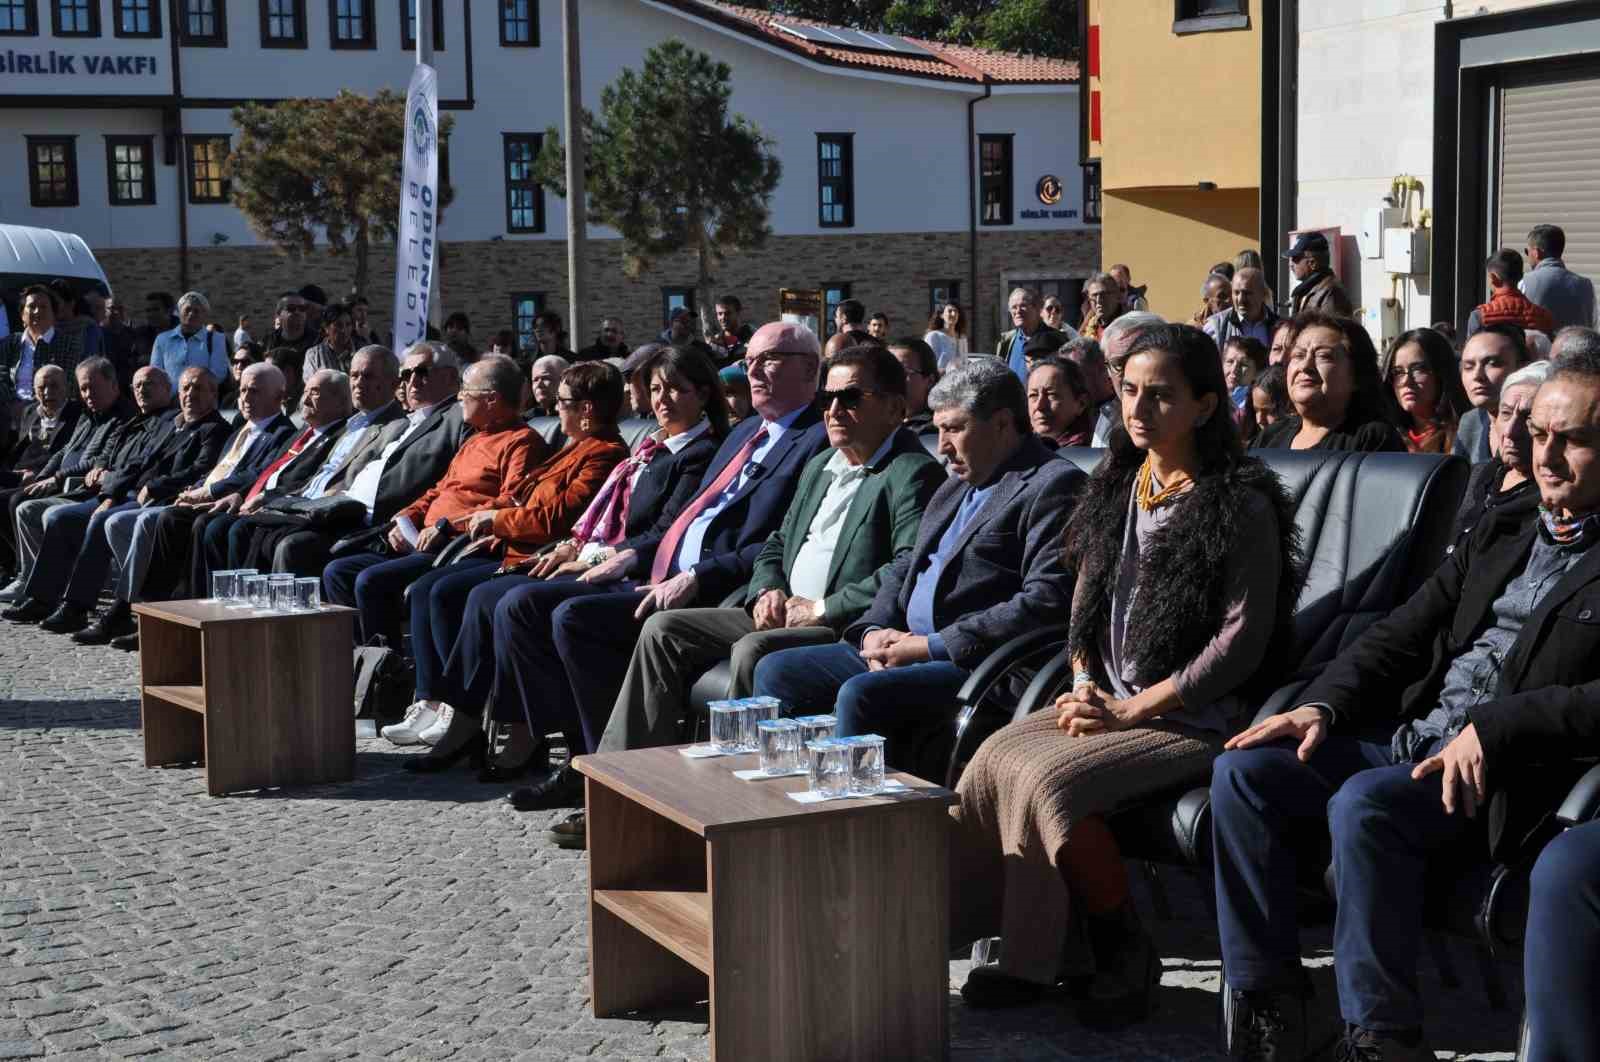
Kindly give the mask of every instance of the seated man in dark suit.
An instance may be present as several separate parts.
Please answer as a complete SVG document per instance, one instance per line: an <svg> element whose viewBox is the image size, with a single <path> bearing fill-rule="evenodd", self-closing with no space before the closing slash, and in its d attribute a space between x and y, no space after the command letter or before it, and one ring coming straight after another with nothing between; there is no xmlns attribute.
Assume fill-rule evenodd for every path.
<svg viewBox="0 0 1600 1062"><path fill-rule="evenodd" d="M277 498L301 498L312 500L325 496L362 449L376 440L384 428L405 415L394 395L400 364L387 347L368 345L355 354L342 404L347 413L352 402L354 409L344 421L335 421L335 407L322 408L326 402L340 399L313 380L315 413L307 413L307 425L322 427L299 454L279 468L266 470L248 490L220 500L195 523L192 534L189 587L209 587L211 571L244 568L252 530L246 519Z"/></svg>
<svg viewBox="0 0 1600 1062"><path fill-rule="evenodd" d="M20 419L16 443L7 456L5 467L0 469L0 490L9 490L26 484L53 455L65 446L72 433L83 407L73 396L70 376L60 366L48 365L36 370L33 384L35 400L27 404Z"/></svg>
<svg viewBox="0 0 1600 1062"><path fill-rule="evenodd" d="M1062 559L1063 532L1084 476L1074 465L1058 459L1031 435L1022 384L999 359L969 359L947 373L929 396L950 476L928 505L913 550L901 555L886 574L869 609L832 645L786 650L763 659L755 671L755 694L779 697L794 714L835 713L840 736L875 733L885 736L887 760L905 764L910 735L956 716L955 695L973 668L1002 643L1042 624L1061 621L1069 610L1073 580Z"/></svg>
<svg viewBox="0 0 1600 1062"><path fill-rule="evenodd" d="M675 742L689 686L706 668L732 654L733 674L728 697L749 696L757 662L771 652L803 645L831 643L868 609L892 561L912 550L925 507L947 476L913 433L903 427L907 375L894 355L879 345L849 347L829 360L820 402L831 448L813 457L806 466L783 524L769 537L757 557L742 607L681 608L658 612L646 620L598 752L647 747ZM567 780L568 796L582 800L575 773Z"/></svg>
<svg viewBox="0 0 1600 1062"><path fill-rule="evenodd" d="M1549 837L1549 818L1584 767L1573 759L1600 739L1600 489L1600 359L1581 355L1561 358L1537 393L1529 419L1534 475L1543 501L1539 510L1491 514L1408 601L1366 631L1303 690L1296 707L1241 732L1215 762L1211 789L1218 917L1225 973L1224 1032L1235 1058L1300 1058L1314 1047L1296 925L1298 841L1331 831L1338 910L1334 933L1335 971L1345 1038L1340 1058L1429 1060L1417 974L1429 866L1471 861L1526 862Z"/></svg>

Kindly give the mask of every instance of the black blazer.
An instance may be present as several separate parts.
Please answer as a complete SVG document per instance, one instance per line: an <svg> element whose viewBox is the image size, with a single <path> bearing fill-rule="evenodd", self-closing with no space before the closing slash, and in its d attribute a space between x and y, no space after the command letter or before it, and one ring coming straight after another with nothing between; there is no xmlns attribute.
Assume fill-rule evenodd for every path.
<svg viewBox="0 0 1600 1062"><path fill-rule="evenodd" d="M1060 622L1069 615L1075 575L1064 564L1063 541L1066 524L1087 476L1073 464L1059 458L1030 434L999 470L990 492L961 533L953 555L942 570L935 592L934 625L952 662L971 670L1004 641L1047 624ZM906 610L916 581L972 486L953 476L932 496L923 515L914 549L899 556L888 569L866 614L845 630L844 639L857 646L871 626L906 630Z"/></svg>
<svg viewBox="0 0 1600 1062"><path fill-rule="evenodd" d="M168 435L159 449L144 465L127 495L135 495L148 486L152 504L171 502L181 491L199 483L219 459L232 433L232 427L220 411L214 409L211 414L191 426L177 427Z"/></svg>
<svg viewBox="0 0 1600 1062"><path fill-rule="evenodd" d="M294 458L279 471L276 484L269 490L262 491L268 498L296 494L309 483L321 467L329 453L342 437L349 421L348 417L331 425L319 436L315 438Z"/></svg>
<svg viewBox="0 0 1600 1062"><path fill-rule="evenodd" d="M1546 822L1583 768L1573 758L1600 752L1600 556L1595 546L1544 595L1505 658L1495 696L1468 713L1483 746L1490 797L1488 823L1491 858L1509 863L1541 841ZM1525 567L1539 526L1536 513L1491 514L1411 598L1365 632L1306 688L1299 703L1323 703L1331 710L1333 731L1346 731L1402 723L1425 716L1437 706L1447 668L1493 621L1492 606L1510 580Z"/></svg>
<svg viewBox="0 0 1600 1062"><path fill-rule="evenodd" d="M113 406L99 413L85 411L79 418L67 443L54 454L37 475L41 478L52 476L82 476L98 464L104 464L107 453L117 438L124 423L135 415L135 407L126 395L122 395Z"/></svg>
<svg viewBox="0 0 1600 1062"><path fill-rule="evenodd" d="M38 402L30 403L25 409L20 422L16 448L11 453L10 468L17 473L42 468L52 456L65 447L72 436L84 407L73 399L64 405L53 430L40 439L33 438L34 430L40 419Z"/></svg>
<svg viewBox="0 0 1600 1062"><path fill-rule="evenodd" d="M451 461L470 431L464 421L461 406L454 395L437 404L414 433L392 454L379 479L372 519L373 526L386 522L443 478ZM364 444L357 459L351 461L340 478L330 484L329 491L346 490L365 465L378 458L389 444L407 431L407 421L401 418L391 423L369 444Z"/></svg>
<svg viewBox="0 0 1600 1062"><path fill-rule="evenodd" d="M212 498L220 499L237 492L247 491L259 475L292 441L299 431L289 417L280 412L268 424L263 432L249 447L229 475L211 485L209 489ZM227 454L239 434L249 430L249 422L241 422L225 443L222 453Z"/></svg>
<svg viewBox="0 0 1600 1062"><path fill-rule="evenodd" d="M770 533L779 527L791 501L805 464L828 444L819 411L813 406L805 409L766 454L728 504L710 524L703 540L701 558L693 568L698 580L698 603L715 605L750 580L756 558ZM720 446L691 495L690 503L709 487L755 432L765 430L765 421L753 415L740 422ZM632 574L637 578L646 578L654 562L655 553L672 521L659 530L637 537L634 548L639 552Z"/></svg>
<svg viewBox="0 0 1600 1062"><path fill-rule="evenodd" d="M718 441L709 430L674 454L664 446L658 449L633 487L629 500L624 539L617 546L617 550L636 548L635 541L649 536L658 542L672 522L698 491L700 482L718 447Z"/></svg>
<svg viewBox="0 0 1600 1062"><path fill-rule="evenodd" d="M85 329L66 330L57 324L53 340L36 347L33 365L34 372L47 365L58 365L68 374L70 384L77 364L84 358L84 343ZM21 344L24 332L20 331L0 338L0 395L16 395L15 373L20 365L22 355Z"/></svg>
<svg viewBox="0 0 1600 1062"><path fill-rule="evenodd" d="M180 412L175 404L152 414L140 414L125 424L116 446L116 450L97 488L99 497L117 502L126 500L147 462L153 459L176 429L176 420Z"/></svg>

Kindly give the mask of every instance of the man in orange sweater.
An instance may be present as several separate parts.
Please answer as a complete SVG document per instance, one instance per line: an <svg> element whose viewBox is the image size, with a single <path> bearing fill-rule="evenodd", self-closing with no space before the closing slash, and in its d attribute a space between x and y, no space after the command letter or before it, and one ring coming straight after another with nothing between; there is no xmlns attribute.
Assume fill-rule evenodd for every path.
<svg viewBox="0 0 1600 1062"><path fill-rule="evenodd" d="M503 355L486 355L467 369L459 392L464 420L473 430L449 466L443 479L395 516L386 538L384 552L364 552L334 560L323 572L323 593L329 601L359 608L362 638L383 634L392 646L399 644L401 601L406 587L429 570L443 546L455 534L464 531L467 516L517 492L530 471L547 457L547 443L519 418L523 375L513 360Z"/></svg>

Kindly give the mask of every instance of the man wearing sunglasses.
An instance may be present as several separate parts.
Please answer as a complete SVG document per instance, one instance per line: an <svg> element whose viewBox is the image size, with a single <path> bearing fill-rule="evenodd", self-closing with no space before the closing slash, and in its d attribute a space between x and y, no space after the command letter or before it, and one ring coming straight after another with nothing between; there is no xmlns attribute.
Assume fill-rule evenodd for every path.
<svg viewBox="0 0 1600 1062"><path fill-rule="evenodd" d="M808 462L781 527L768 538L755 561L754 572L740 607L687 608L655 613L645 622L599 751L662 745L674 740L690 686L709 666L732 655L731 698L750 695L756 662L776 650L836 642L840 634L866 611L891 562L913 548L923 509L947 476L913 433L904 428L906 373L894 355L879 345L857 345L830 358L820 403L830 446Z"/></svg>
<svg viewBox="0 0 1600 1062"><path fill-rule="evenodd" d="M277 305L275 324L264 345L264 349L272 350L284 347L294 348L303 359L305 352L320 341L317 329L313 327L309 315L311 308L306 298L297 291L288 291L281 295Z"/></svg>

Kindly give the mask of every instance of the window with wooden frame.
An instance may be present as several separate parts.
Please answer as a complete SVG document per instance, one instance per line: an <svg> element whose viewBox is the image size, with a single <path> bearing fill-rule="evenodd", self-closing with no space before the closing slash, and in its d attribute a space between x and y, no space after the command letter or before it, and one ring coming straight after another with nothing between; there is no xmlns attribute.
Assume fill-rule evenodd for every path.
<svg viewBox="0 0 1600 1062"><path fill-rule="evenodd" d="M501 45L507 47L538 47L540 42L539 33L539 9L538 0L498 0L500 12L499 25Z"/></svg>
<svg viewBox="0 0 1600 1062"><path fill-rule="evenodd" d="M508 233L537 233L545 231L544 193L533 174L534 165L542 146L542 134L530 133L505 133L503 139L506 210L506 228Z"/></svg>
<svg viewBox="0 0 1600 1062"><path fill-rule="evenodd" d="M979 136L980 168L980 222L985 225L1010 225L1013 219L1012 204L1013 175L1012 170L1012 149L1013 137L1010 133Z"/></svg>
<svg viewBox="0 0 1600 1062"><path fill-rule="evenodd" d="M28 165L30 202L33 207L76 207L79 202L79 187L74 136L30 136L26 138Z"/></svg>
<svg viewBox="0 0 1600 1062"><path fill-rule="evenodd" d="M692 314L696 311L695 290L692 286L662 286L662 321L663 329L670 327L672 314L679 309L688 309ZM698 324L693 328L698 333Z"/></svg>
<svg viewBox="0 0 1600 1062"><path fill-rule="evenodd" d="M330 44L335 49L370 49L376 46L374 1L370 0L329 0L330 30Z"/></svg>
<svg viewBox="0 0 1600 1062"><path fill-rule="evenodd" d="M230 198L231 183L226 176L225 167L230 145L230 137L223 135L198 135L187 138L189 201L194 204L225 203Z"/></svg>
<svg viewBox="0 0 1600 1062"><path fill-rule="evenodd" d="M261 47L266 48L307 48L308 38L305 0L260 0Z"/></svg>
<svg viewBox="0 0 1600 1062"><path fill-rule="evenodd" d="M53 32L56 37L99 37L101 33L99 0L51 0Z"/></svg>
<svg viewBox="0 0 1600 1062"><path fill-rule="evenodd" d="M1083 165L1083 187L1082 220L1088 223L1101 224L1101 164L1097 161Z"/></svg>
<svg viewBox="0 0 1600 1062"><path fill-rule="evenodd" d="M417 0L398 0L400 6L402 30L402 43L404 50L410 51L416 49ZM432 0L433 38L433 47L435 51L445 50L444 19L444 6L442 0Z"/></svg>
<svg viewBox="0 0 1600 1062"><path fill-rule="evenodd" d="M850 227L854 224L853 195L853 133L819 133L817 137L818 147L818 184L819 208L818 223L820 227Z"/></svg>
<svg viewBox="0 0 1600 1062"><path fill-rule="evenodd" d="M534 336L534 323L537 316L543 311L547 297L545 292L519 292L511 294L511 313L518 351L528 351L536 349L537 342Z"/></svg>
<svg viewBox="0 0 1600 1062"><path fill-rule="evenodd" d="M840 304L851 297L852 285L848 282L825 282L821 285L823 292L824 309L823 318L824 339L830 338L839 331L836 326L836 310Z"/></svg>
<svg viewBox="0 0 1600 1062"><path fill-rule="evenodd" d="M145 136L106 136L109 201L112 206L155 204L153 137Z"/></svg>
<svg viewBox="0 0 1600 1062"><path fill-rule="evenodd" d="M113 32L116 37L129 38L157 38L161 36L161 0L113 0Z"/></svg>
<svg viewBox="0 0 1600 1062"><path fill-rule="evenodd" d="M0 0L0 36L36 36L38 32L36 0Z"/></svg>

